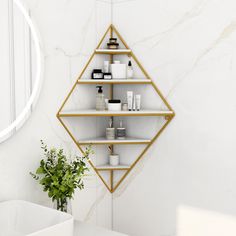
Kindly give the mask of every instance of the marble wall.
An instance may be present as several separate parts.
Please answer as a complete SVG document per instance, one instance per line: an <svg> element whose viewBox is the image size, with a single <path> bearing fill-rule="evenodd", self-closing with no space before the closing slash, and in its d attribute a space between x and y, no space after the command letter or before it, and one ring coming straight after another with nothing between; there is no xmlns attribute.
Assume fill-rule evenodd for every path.
<svg viewBox="0 0 236 236"><path fill-rule="evenodd" d="M236 207L235 202L236 190L235 186L236 180L235 138L236 98L236 62L235 58L236 54L236 2L232 0L181 0L177 1L165 0L153 0L145 1L141 0L125 1L114 0L113 16L114 22L128 43L173 107L176 113L176 117L159 139L148 152L142 162L114 195L114 211L113 215L114 228L133 236L171 236L178 235L178 209L183 205L203 210L200 212L211 211L226 215L236 215ZM194 233L195 227L183 236L198 235L204 235ZM184 225L182 219L180 225Z"/></svg>
<svg viewBox="0 0 236 236"><path fill-rule="evenodd" d="M236 62L235 58L236 38L236 3L232 0L181 0L177 1L165 0L89 0L85 1L71 0L23 0L28 6L41 34L45 64L45 75L41 94L36 108L24 127L12 138L0 145L0 200L19 198L49 205L47 197L29 176L28 172L35 168L40 157L39 140L43 137L49 144L60 145L73 150L75 146L55 117L57 110L70 88L111 19L134 52L175 110L176 117L134 170L116 192L111 196L100 181L93 174L86 182L86 190L77 193L73 203L75 218L84 220L134 236L178 236L178 209L183 205L232 216L236 216L235 196L236 170L236 146L234 141L236 113L235 95L236 83ZM180 223L184 225L182 218Z"/></svg>
<svg viewBox="0 0 236 236"><path fill-rule="evenodd" d="M22 128L12 137L0 145L0 156L1 160L0 169L0 201L11 199L23 199L50 206L50 202L46 194L42 192L42 188L30 177L29 172L35 170L42 156L40 148L40 139L42 139L50 145L58 147L63 147L67 150L73 153L77 151L69 136L56 118L56 114L59 108L75 81L79 73L85 64L100 38L110 22L110 13L111 6L109 2L91 0L83 1L51 0L53 1L42 0L38 1L32 0L24 0L23 3L29 8L33 20L37 28L40 33L41 39L42 52L45 60L44 79L39 99L31 116ZM73 209L75 218L110 228L112 219L111 195L105 189L104 185L98 180L92 171L90 176L86 178L86 190L77 192L73 204Z"/></svg>

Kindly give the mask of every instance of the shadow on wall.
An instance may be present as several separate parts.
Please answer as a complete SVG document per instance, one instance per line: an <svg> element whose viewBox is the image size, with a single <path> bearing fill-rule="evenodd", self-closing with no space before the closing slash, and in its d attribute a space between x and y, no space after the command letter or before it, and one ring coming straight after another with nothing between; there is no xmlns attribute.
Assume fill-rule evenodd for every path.
<svg viewBox="0 0 236 236"><path fill-rule="evenodd" d="M236 217L234 216L223 214L216 212L194 207L184 206L179 206L177 209L177 231L176 235L179 236L236 236Z"/></svg>

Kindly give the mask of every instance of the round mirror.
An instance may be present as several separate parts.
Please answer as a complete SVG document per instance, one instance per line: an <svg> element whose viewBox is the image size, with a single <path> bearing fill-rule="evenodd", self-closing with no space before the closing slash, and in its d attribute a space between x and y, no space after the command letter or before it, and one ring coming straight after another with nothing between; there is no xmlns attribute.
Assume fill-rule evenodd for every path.
<svg viewBox="0 0 236 236"><path fill-rule="evenodd" d="M30 17L30 11L23 7L20 0L0 0L0 27L2 33L0 39L0 73L1 79L0 92L1 96L0 103L1 112L0 121L0 142L2 142L13 135L25 122L32 112L34 106L40 89L42 70L42 61L38 36L35 28Z"/></svg>

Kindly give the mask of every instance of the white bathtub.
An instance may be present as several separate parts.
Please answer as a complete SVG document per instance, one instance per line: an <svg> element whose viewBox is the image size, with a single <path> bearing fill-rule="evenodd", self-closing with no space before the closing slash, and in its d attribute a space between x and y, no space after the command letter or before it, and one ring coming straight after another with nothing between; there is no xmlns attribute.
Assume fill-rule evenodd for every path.
<svg viewBox="0 0 236 236"><path fill-rule="evenodd" d="M14 200L0 203L0 236L73 236L73 218L71 215L38 205L31 203L23 201Z"/></svg>

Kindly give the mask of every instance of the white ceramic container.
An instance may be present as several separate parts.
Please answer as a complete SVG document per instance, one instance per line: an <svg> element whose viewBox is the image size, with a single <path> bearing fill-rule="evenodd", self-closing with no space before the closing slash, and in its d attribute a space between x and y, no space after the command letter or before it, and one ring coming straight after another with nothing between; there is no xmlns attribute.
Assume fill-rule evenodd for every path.
<svg viewBox="0 0 236 236"><path fill-rule="evenodd" d="M113 154L109 155L109 164L112 166L118 166L119 164L119 155L117 154Z"/></svg>
<svg viewBox="0 0 236 236"><path fill-rule="evenodd" d="M13 200L0 203L0 236L73 236L73 218L71 215L58 211L38 205L28 202L17 200Z"/></svg>
<svg viewBox="0 0 236 236"><path fill-rule="evenodd" d="M111 64L111 68L112 78L115 79L126 79L126 64L122 64L118 61L115 61L114 64Z"/></svg>
<svg viewBox="0 0 236 236"><path fill-rule="evenodd" d="M108 111L121 111L121 103L108 103Z"/></svg>

